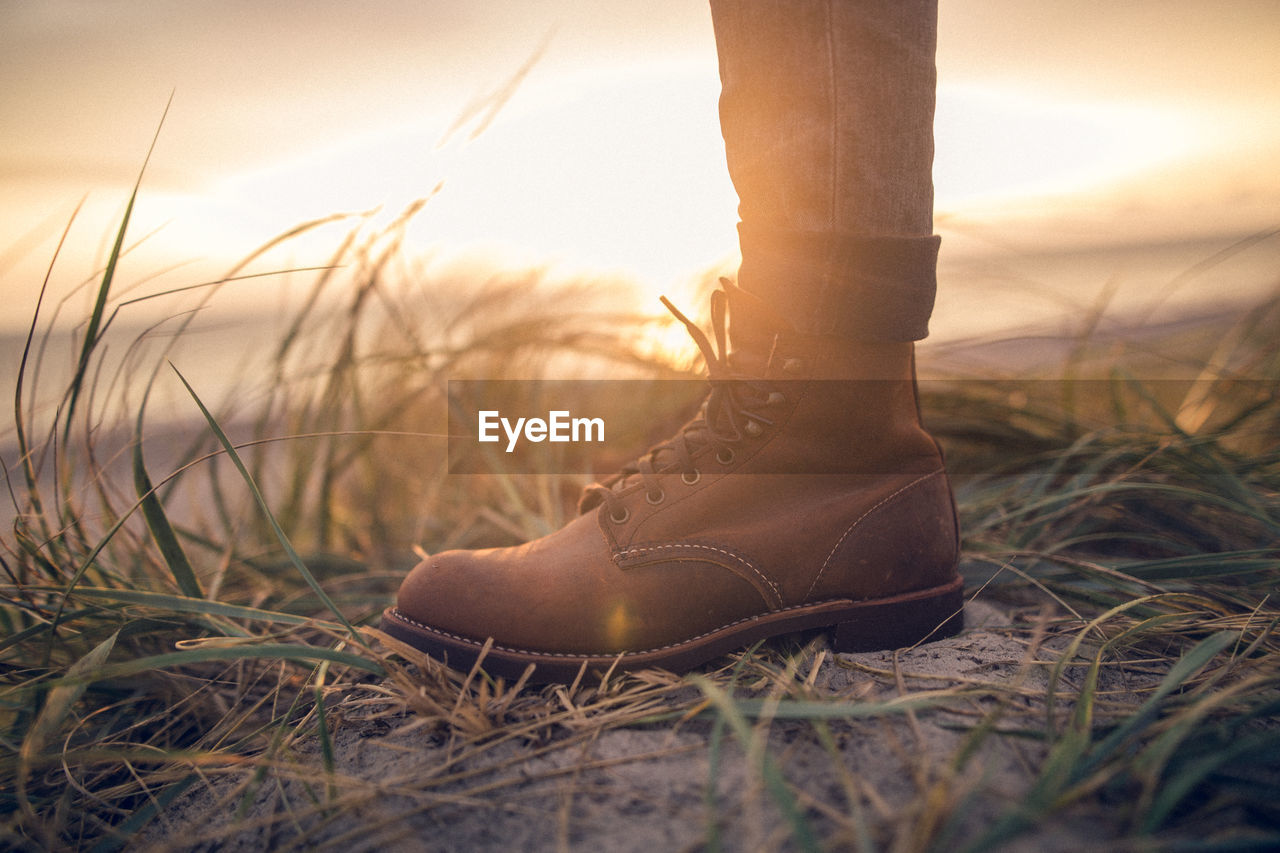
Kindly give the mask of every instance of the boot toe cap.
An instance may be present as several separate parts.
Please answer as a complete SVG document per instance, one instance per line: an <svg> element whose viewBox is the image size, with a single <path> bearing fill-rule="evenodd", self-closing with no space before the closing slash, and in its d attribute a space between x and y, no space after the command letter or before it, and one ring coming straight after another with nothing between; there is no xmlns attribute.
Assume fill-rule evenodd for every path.
<svg viewBox="0 0 1280 853"><path fill-rule="evenodd" d="M491 635L493 620L488 613L494 603L500 603L505 597L500 595L480 581L474 569L484 564L475 558L485 552L448 551L422 560L404 579L397 594L396 609L403 617L440 631L479 640Z"/></svg>

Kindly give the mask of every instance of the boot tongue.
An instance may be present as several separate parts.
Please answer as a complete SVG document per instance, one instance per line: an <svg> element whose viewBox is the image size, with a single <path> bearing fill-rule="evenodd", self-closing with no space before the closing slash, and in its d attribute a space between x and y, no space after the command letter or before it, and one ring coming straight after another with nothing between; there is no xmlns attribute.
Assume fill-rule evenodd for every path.
<svg viewBox="0 0 1280 853"><path fill-rule="evenodd" d="M741 289L725 279L721 279L721 285L727 295L729 319L730 364L734 372L753 377L764 377L776 336L780 333L793 332L790 326L760 298Z"/></svg>
<svg viewBox="0 0 1280 853"><path fill-rule="evenodd" d="M723 293L712 294L712 321L719 353L725 349L725 321L728 314L728 356L715 367L717 356L706 336L664 298L663 302L686 326L703 352L713 377L727 378L724 371L745 379L765 377L776 335L789 327L757 297L743 291L723 277L720 281ZM695 447L711 440L710 433L713 428L728 431L731 427L725 412L709 412L704 403L704 412L684 426L673 440L651 448L647 455L652 466L660 470L677 461L680 455L672 445L674 441L683 440ZM599 485L618 492L624 489L639 471L634 462ZM579 502L579 512L586 512L603 501L598 488L585 490Z"/></svg>

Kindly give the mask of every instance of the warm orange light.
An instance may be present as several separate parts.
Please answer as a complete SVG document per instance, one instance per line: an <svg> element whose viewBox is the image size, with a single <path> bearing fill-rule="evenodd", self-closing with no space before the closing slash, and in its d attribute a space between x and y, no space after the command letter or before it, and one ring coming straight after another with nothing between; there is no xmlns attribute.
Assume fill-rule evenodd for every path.
<svg viewBox="0 0 1280 853"><path fill-rule="evenodd" d="M1034 196L1054 196L1104 189L1111 183L1155 170L1192 153L1205 141L1192 117L1145 103L1062 101L1009 89L974 86L946 86L939 91L936 121L935 187L939 208L962 209L965 205L1003 200L1022 201Z"/></svg>
<svg viewBox="0 0 1280 853"><path fill-rule="evenodd" d="M444 183L408 230L407 249L482 255L498 268L554 264L559 274L605 272L635 281L655 314L659 292L681 299L685 281L718 263L731 262L736 246L736 196L728 179L716 107L719 85L713 63L654 63L602 74L567 74L526 85L477 139L455 133L442 148L437 144L449 122L437 115L371 131L364 137L320 144L289 159L207 185L198 193L182 195L143 189L132 234L169 222L155 243L165 248L155 267L193 258L225 258L224 269L263 240L298 223L337 212L382 208L371 227L388 222L410 202ZM939 210L954 216L1007 203L1062 204L1062 195L1097 190L1193 152L1204 140L1188 116L1142 104L1061 102L997 87L943 86L939 94L935 175ZM329 231L289 248L298 266L325 261L337 241ZM108 232L120 201L113 198L100 230Z"/></svg>

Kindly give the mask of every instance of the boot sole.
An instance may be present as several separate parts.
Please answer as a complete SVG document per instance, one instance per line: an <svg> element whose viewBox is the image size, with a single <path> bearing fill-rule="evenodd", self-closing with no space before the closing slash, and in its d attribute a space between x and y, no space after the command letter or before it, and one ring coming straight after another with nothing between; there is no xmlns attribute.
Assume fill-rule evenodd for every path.
<svg viewBox="0 0 1280 853"><path fill-rule="evenodd" d="M656 649L610 655L552 653L518 649L494 644L485 652L486 643L445 632L416 621L392 607L384 611L380 630L457 670L469 671L483 654L482 669L494 676L517 680L531 663L536 668L530 680L535 683L571 682L584 670L589 674L650 668L661 668L680 673L758 641L790 633L820 630L829 631L833 652L866 652L899 648L955 635L963 628L963 581L958 577L947 585L885 598L856 602L845 599L792 607L744 619L691 639Z"/></svg>

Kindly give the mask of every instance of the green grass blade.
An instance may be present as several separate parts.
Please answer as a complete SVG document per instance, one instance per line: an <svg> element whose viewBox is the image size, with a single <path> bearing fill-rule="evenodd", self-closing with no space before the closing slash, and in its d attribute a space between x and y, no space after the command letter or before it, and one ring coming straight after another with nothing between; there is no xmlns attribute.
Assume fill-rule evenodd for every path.
<svg viewBox="0 0 1280 853"><path fill-rule="evenodd" d="M126 590L95 587L81 587L76 591L78 595L85 598L151 607L164 612L175 613L188 613L264 622L298 625L326 625L313 618L293 614L225 603L196 597L187 598L175 595L138 590Z"/></svg>
<svg viewBox="0 0 1280 853"><path fill-rule="evenodd" d="M324 683L330 664L326 661L321 663L316 674L314 693L314 697L317 720L317 732L320 744L322 763L327 779L327 799L331 802L337 798L336 769L336 760L325 706Z"/></svg>
<svg viewBox="0 0 1280 853"><path fill-rule="evenodd" d="M708 746L708 768L707 781L703 799L707 811L706 844L707 853L720 853L723 848L721 834L720 817L721 807L719 802L718 787L720 777L722 746L726 723L723 714L717 714L713 723Z"/></svg>
<svg viewBox="0 0 1280 853"><path fill-rule="evenodd" d="M40 521L45 538L49 538L50 532L43 524L45 518L38 483L38 475L33 464L33 451L30 447L23 401L25 382L41 311L43 306L54 266L64 247L67 237L85 202L83 197L74 210L60 236L40 288L22 351L15 379L14 394L14 412L15 438L27 489L26 496L30 503L32 515ZM34 423L30 426L34 433ZM6 466L6 481L8 475Z"/></svg>
<svg viewBox="0 0 1280 853"><path fill-rule="evenodd" d="M0 653L4 652L10 648L47 633L53 630L51 623L45 622L41 622L13 633L0 640ZM86 609L74 611L64 615L70 620L74 620L97 612L98 608L86 608Z"/></svg>
<svg viewBox="0 0 1280 853"><path fill-rule="evenodd" d="M82 391L92 355L97 347L106 305L142 180L158 139L173 98L171 93L129 198L97 292L78 357L76 369L69 387L69 397L65 412L64 429L64 442L69 438L76 407Z"/></svg>
<svg viewBox="0 0 1280 853"><path fill-rule="evenodd" d="M930 708L952 703L959 698L974 697L976 693L985 693L989 691L953 691L922 692L877 703L856 703L829 701L775 700L748 698L734 700L735 710L745 718L757 718L767 715L775 719L804 720L830 720L874 718L902 714L912 710Z"/></svg>
<svg viewBox="0 0 1280 853"><path fill-rule="evenodd" d="M1160 828L1191 793L1222 767L1237 765L1243 761L1272 767L1280 757L1280 732L1264 731L1240 738L1188 763L1162 780L1149 809L1143 816L1139 831L1150 834Z"/></svg>
<svg viewBox="0 0 1280 853"><path fill-rule="evenodd" d="M1207 664L1212 658L1237 641L1239 634L1231 631L1222 631L1204 639L1178 660L1170 669L1158 687L1136 712L1129 717L1098 744L1089 763L1090 768L1110 757L1118 746L1155 718L1159 711L1160 704L1166 697Z"/></svg>
<svg viewBox="0 0 1280 853"><path fill-rule="evenodd" d="M749 763L757 767L767 789L790 826L797 845L802 850L815 852L821 849L806 819L775 762L763 746L757 748L745 715L739 710L737 702L725 691L706 678L699 677L692 679L720 712L747 753Z"/></svg>
<svg viewBox="0 0 1280 853"><path fill-rule="evenodd" d="M179 589L188 596L194 598L203 598L203 593L197 577L157 495L146 469L143 453L143 420L146 402L145 398L139 409L132 451L132 463L134 484L146 524Z"/></svg>
<svg viewBox="0 0 1280 853"><path fill-rule="evenodd" d="M230 645L209 645L139 658L99 668L94 674L68 675L54 683L54 688L84 684L105 679L126 678L155 670L216 661L237 661L253 659L282 659L302 663L329 661L380 676L386 674L381 665L362 656L334 649L298 643L269 643L257 644L236 642Z"/></svg>
<svg viewBox="0 0 1280 853"><path fill-rule="evenodd" d="M358 644L365 647L364 640L325 592L292 545L287 535L278 523L265 498L234 446L217 421L182 374L174 367L175 372L197 405L210 427L243 479L290 561L326 608L330 610Z"/></svg>
<svg viewBox="0 0 1280 853"><path fill-rule="evenodd" d="M119 825L108 829L106 833L87 853L110 853L124 848L135 834L148 825L162 811L172 803L193 784L202 778L194 773L166 786L163 791L151 798Z"/></svg>

